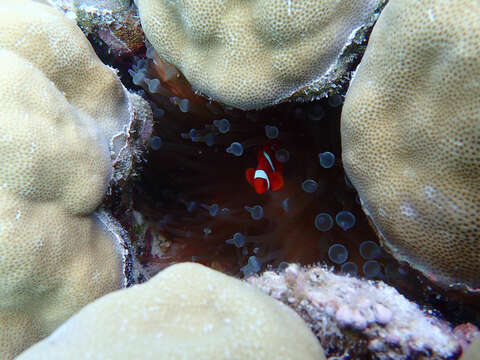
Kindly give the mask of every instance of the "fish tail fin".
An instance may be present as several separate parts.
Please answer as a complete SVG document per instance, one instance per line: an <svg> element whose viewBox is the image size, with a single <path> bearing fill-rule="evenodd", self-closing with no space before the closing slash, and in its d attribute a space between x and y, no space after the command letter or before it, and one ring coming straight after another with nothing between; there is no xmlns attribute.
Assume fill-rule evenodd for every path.
<svg viewBox="0 0 480 360"><path fill-rule="evenodd" d="M284 181L283 177L279 171L276 171L272 173L270 177L270 182L271 190L273 191L277 191L281 189L284 185Z"/></svg>

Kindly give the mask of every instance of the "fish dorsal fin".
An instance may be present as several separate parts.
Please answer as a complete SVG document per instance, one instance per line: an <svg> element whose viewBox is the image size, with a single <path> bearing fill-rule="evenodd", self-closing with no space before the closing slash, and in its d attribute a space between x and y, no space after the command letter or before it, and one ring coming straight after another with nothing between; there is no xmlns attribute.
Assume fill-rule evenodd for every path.
<svg viewBox="0 0 480 360"><path fill-rule="evenodd" d="M255 173L255 169L251 168L248 168L245 173L246 179L249 184L253 186Z"/></svg>

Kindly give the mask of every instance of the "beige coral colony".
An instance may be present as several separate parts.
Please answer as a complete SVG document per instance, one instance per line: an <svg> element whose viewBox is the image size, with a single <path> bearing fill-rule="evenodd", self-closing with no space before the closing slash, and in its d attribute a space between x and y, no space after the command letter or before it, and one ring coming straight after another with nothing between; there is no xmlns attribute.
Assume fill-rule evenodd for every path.
<svg viewBox="0 0 480 360"><path fill-rule="evenodd" d="M107 359L209 360L214 359L312 360L331 359L480 359L480 199L480 0L134 0L1 0L0 5L0 285L0 360ZM146 48L186 81L198 97L221 108L255 112L288 103L309 104L336 94L345 99L337 118L341 139L341 164L358 195L358 200L383 251L422 279L424 286L471 306L466 318L456 323L435 313L433 303L419 303L386 282L335 272L324 264L287 264L243 279L194 262L174 263L151 278L141 277L132 243L132 230L118 219L111 198L129 192L141 172L158 112L146 93L124 78L93 41L95 32L110 45ZM122 36L113 40L103 26ZM119 54L108 50L111 60Z"/></svg>

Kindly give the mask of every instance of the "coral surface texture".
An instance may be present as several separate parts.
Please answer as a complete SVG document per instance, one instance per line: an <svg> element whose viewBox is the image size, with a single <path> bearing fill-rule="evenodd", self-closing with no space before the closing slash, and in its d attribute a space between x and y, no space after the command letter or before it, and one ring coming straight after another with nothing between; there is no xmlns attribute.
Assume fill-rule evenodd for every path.
<svg viewBox="0 0 480 360"><path fill-rule="evenodd" d="M383 1L377 0L361 0L357 1L343 0L275 0L239 1L201 0L179 1L155 0L136 0L143 28L148 39L162 57L180 69L194 89L222 103L242 109L260 108L277 103L308 87L318 88L335 79L333 73L343 66L342 52L354 39L357 32L371 22L378 7Z"/></svg>
<svg viewBox="0 0 480 360"><path fill-rule="evenodd" d="M386 247L400 260L405 260L433 280L445 286L459 285L470 290L480 289L480 104L478 100L480 95L480 1L457 1L453 7L450 1L438 0L432 1L392 0L385 8L374 28L365 54L347 93L342 114L342 139L343 161L346 172L359 193L365 211L370 217Z"/></svg>
<svg viewBox="0 0 480 360"><path fill-rule="evenodd" d="M32 347L20 356L18 360L36 359L85 359L89 358L126 360L130 359L187 360L234 359L325 360L321 347L309 329L295 312L283 304L267 296L250 285L198 264L185 263L171 266L144 284L110 294L92 303L68 321L48 338Z"/></svg>
<svg viewBox="0 0 480 360"><path fill-rule="evenodd" d="M16 1L3 1L0 5L0 63L3 70L0 74L0 328L0 359L9 359L36 341L46 336L79 309L100 296L127 285L125 275L127 268L124 231L105 211L97 211L112 178L127 174L131 163L128 142L130 124L137 120L140 114L147 120L149 107L139 96L128 93L119 80L115 72L99 60L90 44L78 27L61 13L45 4L20 0Z"/></svg>

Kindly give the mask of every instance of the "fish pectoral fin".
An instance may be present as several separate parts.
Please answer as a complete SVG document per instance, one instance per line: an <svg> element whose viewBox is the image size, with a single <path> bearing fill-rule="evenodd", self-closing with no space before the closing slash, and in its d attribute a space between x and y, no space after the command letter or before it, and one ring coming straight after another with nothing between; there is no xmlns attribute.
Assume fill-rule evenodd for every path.
<svg viewBox="0 0 480 360"><path fill-rule="evenodd" d="M258 178L254 180L254 185L253 185L256 192L256 193L260 195L268 191L268 184L266 180L262 178Z"/></svg>
<svg viewBox="0 0 480 360"><path fill-rule="evenodd" d="M253 186L254 182L254 178L255 170L252 168L248 168L246 171L245 176L248 183Z"/></svg>
<svg viewBox="0 0 480 360"><path fill-rule="evenodd" d="M283 176L279 173L281 172L275 171L277 172L273 172L270 177L270 182L271 190L273 191L277 191L281 189L284 185L284 181Z"/></svg>

